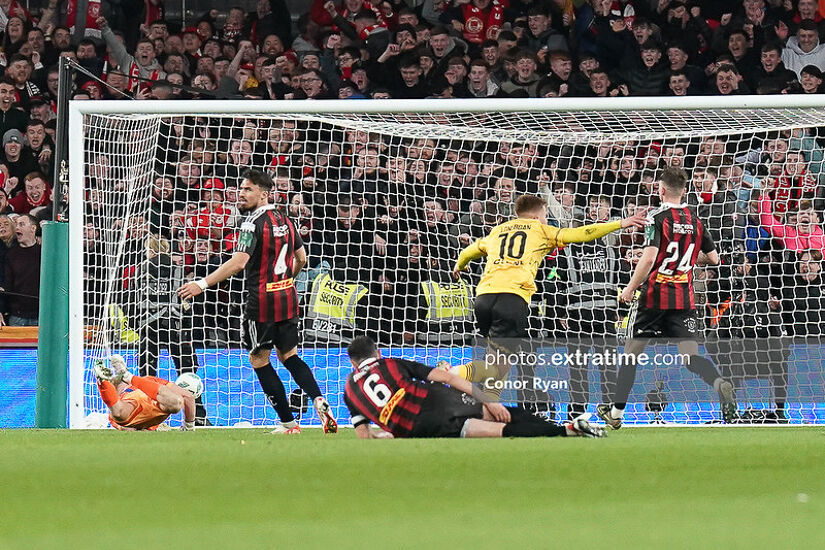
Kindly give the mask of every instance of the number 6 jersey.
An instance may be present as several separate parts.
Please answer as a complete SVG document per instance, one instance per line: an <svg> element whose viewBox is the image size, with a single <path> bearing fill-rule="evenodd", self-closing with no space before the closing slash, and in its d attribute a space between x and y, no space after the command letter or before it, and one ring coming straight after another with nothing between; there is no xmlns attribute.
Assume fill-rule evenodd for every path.
<svg viewBox="0 0 825 550"><path fill-rule="evenodd" d="M298 316L299 310L297 293L292 278L295 252L303 247L303 242L296 228L286 215L271 204L255 209L241 225L235 252L249 253L250 259L245 269L247 301L245 318L261 322L280 322Z"/></svg>
<svg viewBox="0 0 825 550"><path fill-rule="evenodd" d="M388 358L365 360L346 380L344 400L349 410L354 427L372 422L398 437L408 436L413 430L416 421L422 410L422 406L429 393L431 385L426 379L432 369L426 365L409 360Z"/></svg>
<svg viewBox="0 0 825 550"><path fill-rule="evenodd" d="M693 209L684 204L678 205L667 203L651 214L652 223L645 228L645 247L657 247L657 253L655 262L647 279L640 289L640 306L650 309L669 310L690 310L695 309L693 286L693 271L699 252L708 253L714 250L715 246L712 238Z"/></svg>

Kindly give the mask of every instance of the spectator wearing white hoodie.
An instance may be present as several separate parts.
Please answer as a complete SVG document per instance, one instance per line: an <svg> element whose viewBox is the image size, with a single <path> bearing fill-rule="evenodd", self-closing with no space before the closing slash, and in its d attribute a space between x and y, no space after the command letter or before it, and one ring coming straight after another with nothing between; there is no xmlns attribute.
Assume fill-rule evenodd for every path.
<svg viewBox="0 0 825 550"><path fill-rule="evenodd" d="M782 60L786 67L796 73L800 79L802 70L806 65L814 65L821 70L825 69L825 46L820 42L817 24L812 20L803 20L800 25L795 37L790 37L782 53Z"/></svg>

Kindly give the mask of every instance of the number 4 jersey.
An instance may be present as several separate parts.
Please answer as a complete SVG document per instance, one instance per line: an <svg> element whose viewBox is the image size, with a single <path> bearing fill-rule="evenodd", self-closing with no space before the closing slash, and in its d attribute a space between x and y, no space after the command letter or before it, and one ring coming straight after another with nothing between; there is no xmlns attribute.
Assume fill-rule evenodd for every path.
<svg viewBox="0 0 825 550"><path fill-rule="evenodd" d="M236 251L250 254L250 259L245 269L247 299L246 318L260 322L280 322L298 316L299 310L297 293L292 278L295 252L303 248L303 242L291 220L283 213L271 204L257 209L241 224Z"/></svg>
<svg viewBox="0 0 825 550"><path fill-rule="evenodd" d="M700 251L709 254L715 247L713 240L694 211L685 204L677 205L665 203L661 208L651 213L652 223L645 228L645 247L657 247L656 259L646 282L642 285L640 297L640 306L650 309L669 310L690 310L695 309L693 286L693 269Z"/></svg>

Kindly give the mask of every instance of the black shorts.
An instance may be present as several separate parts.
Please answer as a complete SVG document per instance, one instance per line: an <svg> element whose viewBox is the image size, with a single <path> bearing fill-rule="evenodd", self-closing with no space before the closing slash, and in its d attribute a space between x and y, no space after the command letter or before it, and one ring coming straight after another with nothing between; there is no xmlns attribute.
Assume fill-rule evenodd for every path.
<svg viewBox="0 0 825 550"><path fill-rule="evenodd" d="M667 310L649 309L635 305L630 314L631 317L628 324L631 338L667 338L681 340L696 340L698 336L698 324L695 310Z"/></svg>
<svg viewBox="0 0 825 550"><path fill-rule="evenodd" d="M296 347L299 342L298 326L299 320L297 316L287 320L278 322L260 322L244 318L243 325L243 343L245 348L252 353L261 350L271 350L275 348L281 352L286 352Z"/></svg>
<svg viewBox="0 0 825 550"><path fill-rule="evenodd" d="M482 418L483 414L482 403L468 395L439 383L430 384L429 393L424 402L409 437L424 438L451 437L459 437L465 422L470 418Z"/></svg>
<svg viewBox="0 0 825 550"><path fill-rule="evenodd" d="M492 293L477 296L474 302L474 309L479 331L483 336L493 339L522 339L527 337L529 309L528 303L521 297L515 294L507 293Z"/></svg>

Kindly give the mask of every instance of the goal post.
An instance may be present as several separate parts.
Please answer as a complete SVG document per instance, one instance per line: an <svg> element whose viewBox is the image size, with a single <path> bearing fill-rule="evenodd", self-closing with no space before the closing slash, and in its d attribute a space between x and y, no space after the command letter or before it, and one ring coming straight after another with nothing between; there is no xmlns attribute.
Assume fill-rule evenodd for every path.
<svg viewBox="0 0 825 550"><path fill-rule="evenodd" d="M88 426L90 414L103 412L89 367L93 358L118 351L136 372L149 355L158 375L173 379L177 371L198 368L205 383L204 406L211 423L222 426L271 424L276 419L258 388L239 339L244 287L238 277L189 305L171 298L171 285L212 269L231 252L240 216L232 203L243 167L268 170L277 184L271 198L299 221L311 262L296 283L302 305L301 352L340 417L347 418L341 394L349 367L344 347L354 333L374 334L387 353L429 362L464 363L478 356L471 305L479 271L476 265L464 283L452 283L448 274L460 249L512 214L513 196L527 191L545 196L556 225L573 226L657 208L655 181L665 166L685 167L691 179L688 199L713 234L727 264L696 271L697 313L708 344L702 347L726 377L735 378L743 421L758 420L781 401L791 423L825 423L825 385L818 319L825 321L825 303L819 301L821 258L825 171L825 99L796 95L680 98L579 98L485 100L175 101L70 102L69 187L69 423L72 428ZM608 344L619 350L628 315L615 299L643 243L643 235L624 231L595 248L572 246L545 260L530 311L530 333L540 354L595 348L591 339L608 330ZM660 368L640 367L626 422L694 424L713 420L717 414L712 391L684 367L667 364ZM558 420L582 391L577 375L588 380L590 410L605 390L604 372L590 363L574 374L567 364L536 370ZM167 287L160 291L155 273L168 274ZM278 370L290 391L296 388L285 369ZM519 394L506 388L501 399L513 402ZM770 224L760 208L772 208ZM318 424L310 413L301 423Z"/></svg>

